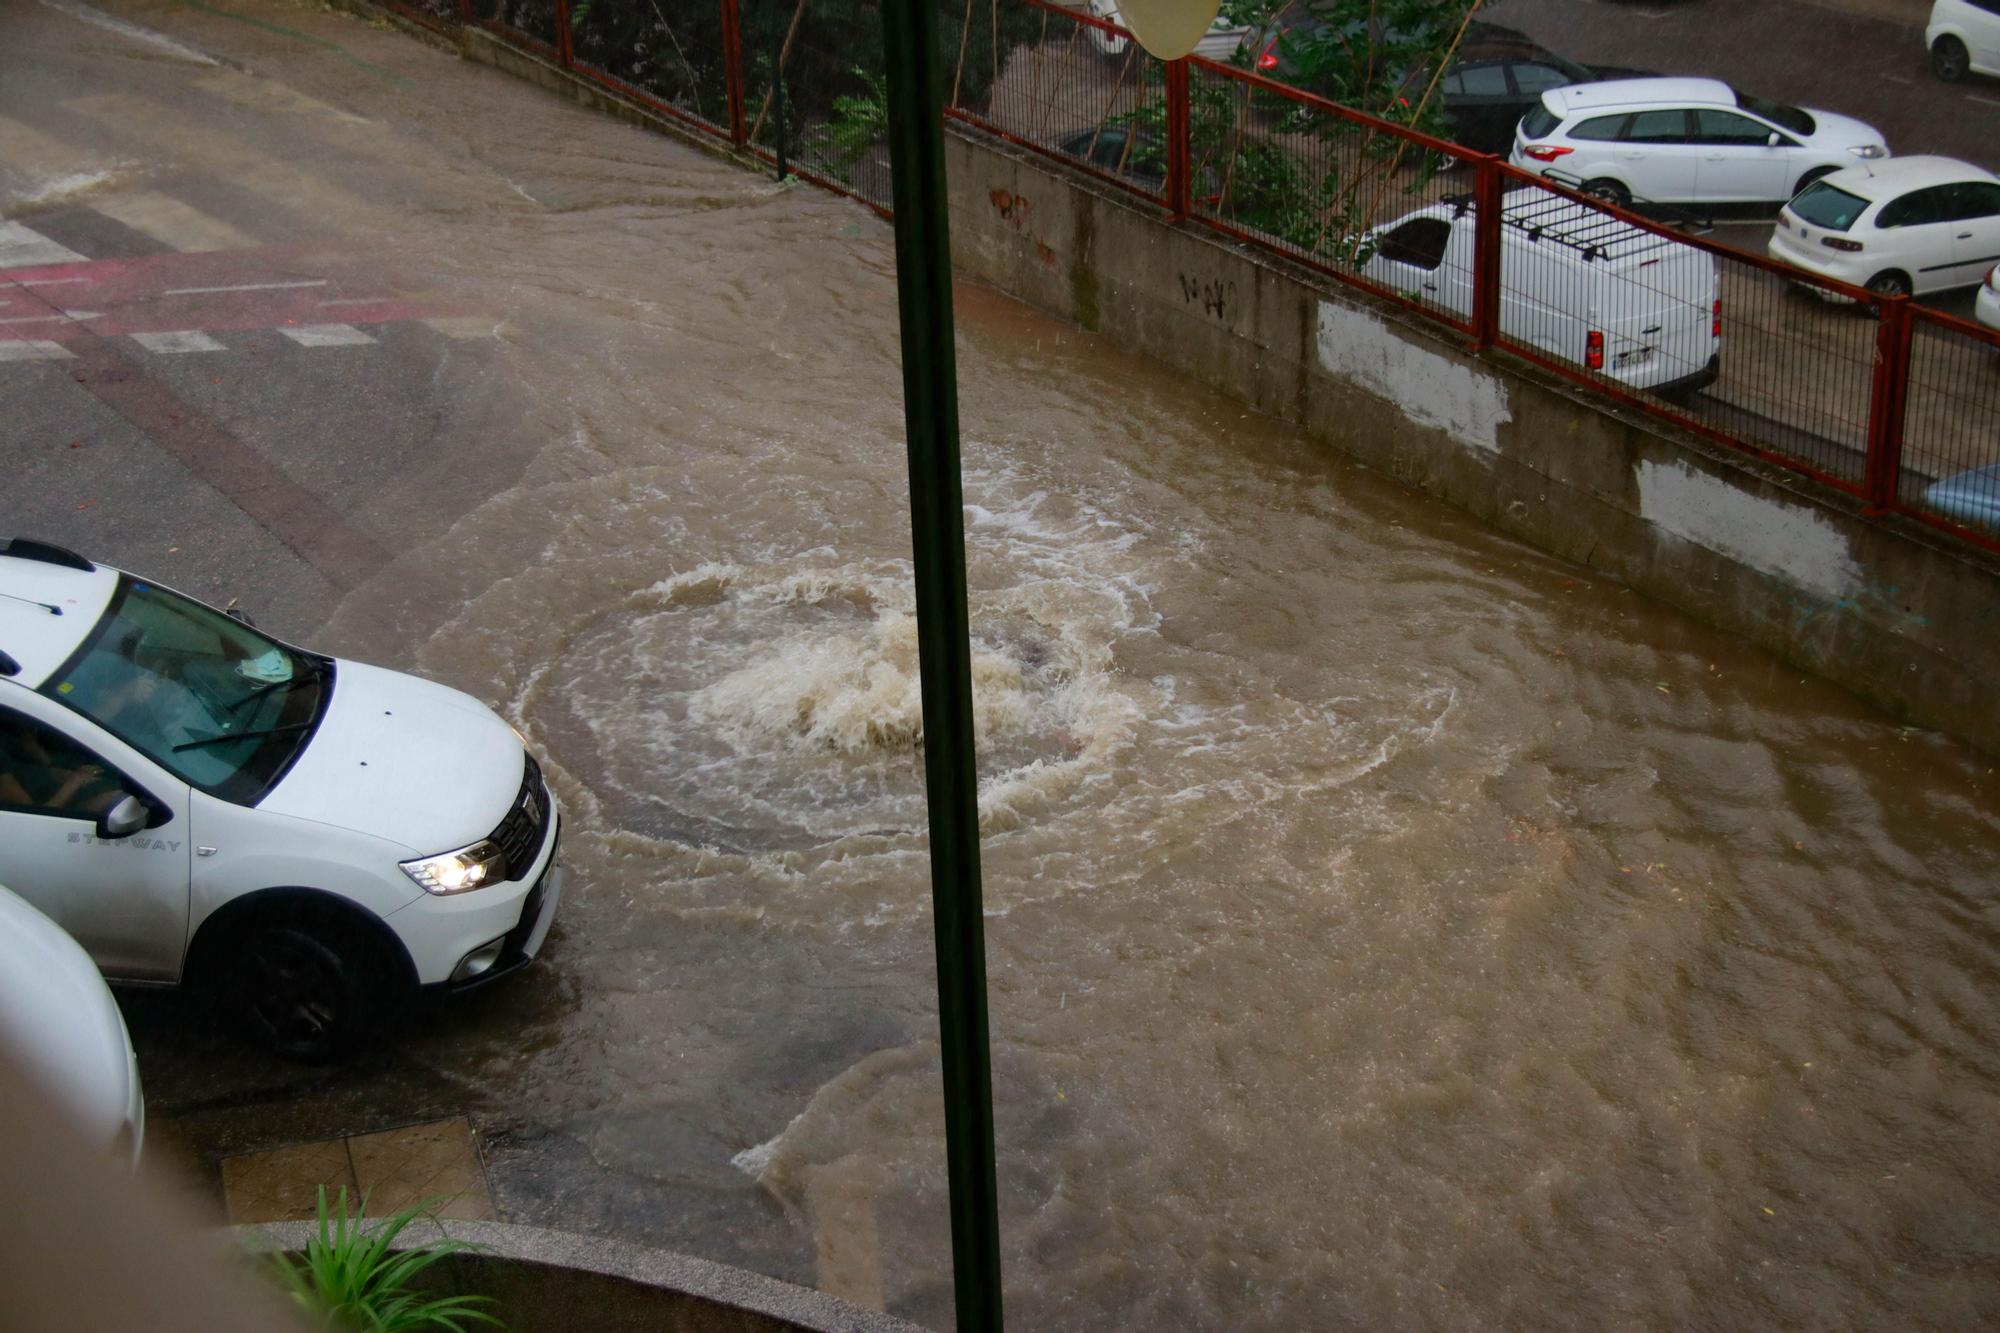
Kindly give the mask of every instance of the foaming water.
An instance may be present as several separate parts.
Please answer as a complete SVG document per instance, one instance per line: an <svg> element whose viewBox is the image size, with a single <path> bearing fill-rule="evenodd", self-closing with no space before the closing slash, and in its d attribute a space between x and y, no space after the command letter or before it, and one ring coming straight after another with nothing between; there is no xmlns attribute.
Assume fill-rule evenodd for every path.
<svg viewBox="0 0 2000 1333"><path fill-rule="evenodd" d="M1993 883L2000 791L1986 761L1936 737L1898 729L1845 696L1605 582L1517 545L1186 382L975 288L959 291L968 563L1008 1305L1029 1328L1970 1326L1998 1316L2000 956ZM557 1184L504 1175L522 1219L630 1234L819 1283L942 1327L950 1322L921 757L890 235L854 205L773 184L554 103L520 115L511 84L442 75L385 92L369 113L455 150L378 179L433 223L399 257L508 323L495 374L511 415L491 428L538 447L519 481L439 528L341 609L329 633L496 701L545 759L565 801L573 889L540 986L516 987L503 1032L434 1041L422 1055L584 1163Z"/></svg>

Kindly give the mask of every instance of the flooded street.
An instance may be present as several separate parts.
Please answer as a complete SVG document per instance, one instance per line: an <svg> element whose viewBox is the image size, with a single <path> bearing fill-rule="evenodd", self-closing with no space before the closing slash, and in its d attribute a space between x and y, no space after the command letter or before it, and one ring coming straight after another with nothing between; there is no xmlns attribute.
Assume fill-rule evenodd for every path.
<svg viewBox="0 0 2000 1333"><path fill-rule="evenodd" d="M1901 729L1834 688L1339 459L1332 449L986 290L959 289L959 346L1003 1241L1009 1318L1021 1329L1965 1327L2000 1319L2000 781L1990 760L1932 734ZM951 1304L891 231L857 204L764 179L352 19L270 3L244 10L341 45L349 59L187 7L133 3L117 13L241 62L264 97L256 124L165 99L184 72L17 0L4 11L113 71L162 136L184 116L175 169L221 178L238 150L312 163L296 242L332 238L500 335L428 371L432 488L357 488L341 507L386 556L345 592L278 594L280 630L340 654L416 669L490 701L528 738L564 801L571 888L543 965L412 1028L395 1058L426 1071L410 1106L470 1105L485 1125L494 1189L512 1220L658 1243L810 1283L944 1329ZM395 1081L312 1092L338 1113L402 1111ZM367 401L350 442L369 468Z"/></svg>

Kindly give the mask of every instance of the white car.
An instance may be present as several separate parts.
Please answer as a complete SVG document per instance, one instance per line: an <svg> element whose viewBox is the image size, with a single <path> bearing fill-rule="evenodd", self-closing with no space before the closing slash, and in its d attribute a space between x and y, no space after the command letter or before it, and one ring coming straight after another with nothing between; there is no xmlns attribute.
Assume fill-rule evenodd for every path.
<svg viewBox="0 0 2000 1333"><path fill-rule="evenodd" d="M1978 167L1946 157L1914 156L1850 168L1816 181L1783 207L1767 249L1773 259L1885 295L1916 295L1979 283L2000 259L2000 178Z"/></svg>
<svg viewBox="0 0 2000 1333"><path fill-rule="evenodd" d="M1943 81L1953 82L1963 79L1968 72L2000 76L2000 0L1935 0L1925 34L1926 45L1931 55L1933 72Z"/></svg>
<svg viewBox="0 0 2000 1333"><path fill-rule="evenodd" d="M16 539L0 546L0 879L64 927L113 981L190 986L221 999L262 1044L299 1059L337 1056L419 986L454 990L481 984L524 964L540 950L561 896L558 804L516 732L478 700L432 682L291 647L208 605L49 544Z"/></svg>
<svg viewBox="0 0 2000 1333"><path fill-rule="evenodd" d="M67 933L19 897L0 886L0 1057L12 1062L66 1112L85 1141L99 1145L120 1165L136 1168L143 1146L145 1122L142 1090L136 1060L120 1010L91 958Z"/></svg>
<svg viewBox="0 0 2000 1333"><path fill-rule="evenodd" d="M1742 93L1715 79L1647 78L1572 85L1547 91L1517 126L1510 162L1521 169L1535 171L1622 206L1638 200L1662 203L1781 203L1816 178L1861 161L1887 158L1888 150L1880 132L1860 121L1821 110L1787 106Z"/></svg>
<svg viewBox="0 0 2000 1333"><path fill-rule="evenodd" d="M1218 16L1197 43L1193 54L1212 60L1227 61L1249 34L1249 28L1231 23ZM1129 38L1094 27L1089 27L1090 36L1097 49L1106 56L1123 57L1131 44ZM1115 0L1089 0L1088 11L1092 16L1120 26L1125 26Z"/></svg>
<svg viewBox="0 0 2000 1333"><path fill-rule="evenodd" d="M1624 386L1664 394L1693 392L1714 381L1719 371L1722 317L1718 272L1713 256L1608 215L1596 207L1530 186L1503 195L1500 233L1500 330L1508 339ZM1404 297L1469 318L1473 309L1475 218L1468 199L1429 205L1368 234L1372 243L1360 273Z"/></svg>

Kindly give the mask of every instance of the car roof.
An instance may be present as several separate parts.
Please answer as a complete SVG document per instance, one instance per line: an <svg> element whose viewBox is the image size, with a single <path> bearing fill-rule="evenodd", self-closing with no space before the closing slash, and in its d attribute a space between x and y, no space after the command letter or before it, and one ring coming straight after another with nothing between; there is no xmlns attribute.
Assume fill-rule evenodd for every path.
<svg viewBox="0 0 2000 1333"><path fill-rule="evenodd" d="M1893 157L1842 168L1821 178L1824 183L1870 200L1877 200L1928 186L1966 181L1996 182L2000 180L1990 171L1958 159L1936 155L1914 155Z"/></svg>
<svg viewBox="0 0 2000 1333"><path fill-rule="evenodd" d="M1643 107L1664 104L1737 106L1736 94L1729 85L1719 80L1683 77L1658 77L1613 80L1593 83L1569 85L1543 93L1545 103L1565 115L1594 110Z"/></svg>
<svg viewBox="0 0 2000 1333"><path fill-rule="evenodd" d="M44 682L74 651L99 620L118 584L118 571L79 558L64 550L18 539L0 548L0 649L20 667L12 682L34 689Z"/></svg>

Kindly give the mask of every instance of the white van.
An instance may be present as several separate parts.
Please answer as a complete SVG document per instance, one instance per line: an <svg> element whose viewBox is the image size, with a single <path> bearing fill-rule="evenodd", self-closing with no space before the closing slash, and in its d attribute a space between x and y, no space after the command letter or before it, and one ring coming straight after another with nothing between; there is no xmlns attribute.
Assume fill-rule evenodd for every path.
<svg viewBox="0 0 2000 1333"><path fill-rule="evenodd" d="M509 726L479 701L431 681L286 645L230 614L51 544L17 539L0 544L0 879L77 939L108 978L128 983L192 985L216 995L262 1044L296 1059L340 1055L418 986L454 991L483 984L528 962L540 950L560 898L559 809L538 765Z"/></svg>
<svg viewBox="0 0 2000 1333"><path fill-rule="evenodd" d="M1532 187L1506 193L1502 200L1500 333L1563 363L1590 371L1627 388L1666 394L1699 390L1718 374L1722 311L1716 263L1707 252L1663 237L1577 201ZM1373 245L1360 269L1362 276L1410 299L1469 319L1473 313L1475 216L1470 196L1454 196L1368 233Z"/></svg>

